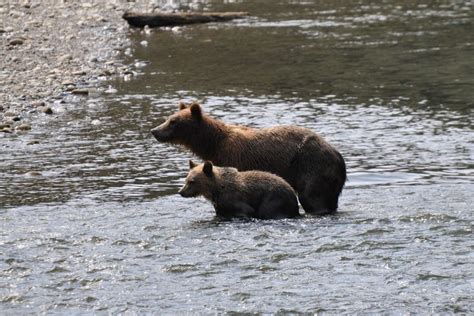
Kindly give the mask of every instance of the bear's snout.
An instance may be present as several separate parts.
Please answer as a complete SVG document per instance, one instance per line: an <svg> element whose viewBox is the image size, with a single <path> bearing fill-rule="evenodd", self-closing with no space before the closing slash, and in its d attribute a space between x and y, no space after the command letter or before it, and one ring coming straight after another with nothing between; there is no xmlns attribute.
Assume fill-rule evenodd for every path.
<svg viewBox="0 0 474 316"><path fill-rule="evenodd" d="M156 139L158 135L159 138L159 128L157 127L152 129L151 128L150 132Z"/></svg>
<svg viewBox="0 0 474 316"><path fill-rule="evenodd" d="M186 186L182 187L178 192L178 194L179 194L183 197L188 197L188 196L186 192Z"/></svg>
<svg viewBox="0 0 474 316"><path fill-rule="evenodd" d="M196 195L194 190L187 184L185 184L178 192L181 196L186 198L189 197L194 197Z"/></svg>
<svg viewBox="0 0 474 316"><path fill-rule="evenodd" d="M161 142L165 142L169 140L170 136L170 131L165 128L166 127L162 124L150 130L151 133L157 141Z"/></svg>

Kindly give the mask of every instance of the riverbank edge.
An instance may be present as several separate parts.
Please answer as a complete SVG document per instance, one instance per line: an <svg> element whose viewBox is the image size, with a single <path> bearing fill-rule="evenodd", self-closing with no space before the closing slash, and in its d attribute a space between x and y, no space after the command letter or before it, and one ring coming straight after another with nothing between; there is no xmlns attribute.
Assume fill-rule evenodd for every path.
<svg viewBox="0 0 474 316"><path fill-rule="evenodd" d="M117 90L106 86L109 79L118 76L129 81L136 73L132 64L126 64L123 59L132 55L128 36L129 26L122 18L123 12L135 8L133 3L87 2L57 3L53 6L42 2L36 3L14 1L0 5L0 40L0 137L7 137L11 134L27 133L41 118L48 120L63 112L68 106L92 94L113 93Z"/></svg>

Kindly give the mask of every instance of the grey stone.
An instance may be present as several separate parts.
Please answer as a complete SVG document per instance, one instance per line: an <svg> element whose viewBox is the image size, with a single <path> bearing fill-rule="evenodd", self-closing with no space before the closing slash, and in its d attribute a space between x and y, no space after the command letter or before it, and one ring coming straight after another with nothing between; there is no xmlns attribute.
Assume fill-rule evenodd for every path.
<svg viewBox="0 0 474 316"><path fill-rule="evenodd" d="M9 46L15 46L24 44L24 40L20 38L13 38L15 39L11 39L8 43Z"/></svg>

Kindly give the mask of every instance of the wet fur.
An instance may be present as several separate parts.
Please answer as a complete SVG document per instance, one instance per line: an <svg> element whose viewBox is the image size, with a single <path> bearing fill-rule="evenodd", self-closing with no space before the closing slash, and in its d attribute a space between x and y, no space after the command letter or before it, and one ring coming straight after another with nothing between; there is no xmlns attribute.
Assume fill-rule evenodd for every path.
<svg viewBox="0 0 474 316"><path fill-rule="evenodd" d="M178 144L187 148L204 160L208 160L219 166L236 167L239 171L256 170L267 171L281 176L297 191L300 202L307 213L322 215L335 212L338 206L338 199L346 180L346 168L344 160L340 153L322 138L311 130L295 126L281 126L266 128L253 128L228 124L204 114L199 104L194 103L190 106L181 105L178 112L170 116L166 122L151 131L158 141ZM173 136L167 139L160 137L164 132L170 132ZM172 127L168 123L172 120L176 121Z"/></svg>
<svg viewBox="0 0 474 316"><path fill-rule="evenodd" d="M252 171L240 172L235 168L222 168L214 166L209 162L200 165L196 165L190 161L190 171L186 179L186 183L179 193L184 197L188 197L203 196L213 203L217 215L221 217L228 218L240 217L247 218L270 219L292 218L300 215L297 201L296 194L289 184L280 177L266 172L258 171Z"/></svg>

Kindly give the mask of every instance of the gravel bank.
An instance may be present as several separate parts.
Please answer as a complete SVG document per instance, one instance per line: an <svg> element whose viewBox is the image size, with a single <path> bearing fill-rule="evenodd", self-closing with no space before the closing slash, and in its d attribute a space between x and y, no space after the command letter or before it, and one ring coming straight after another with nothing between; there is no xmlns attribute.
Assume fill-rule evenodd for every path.
<svg viewBox="0 0 474 316"><path fill-rule="evenodd" d="M10 133L22 133L34 127L36 118L43 116L54 115L57 108L75 98L81 98L93 91L101 90L107 93L105 81L108 77L118 75L128 77L133 76L134 72L130 66L124 65L120 58L129 51L130 42L127 38L128 26L121 16L128 9L137 9L136 5L123 1L75 1L71 2L57 1L7 1L0 4L0 138Z"/></svg>

